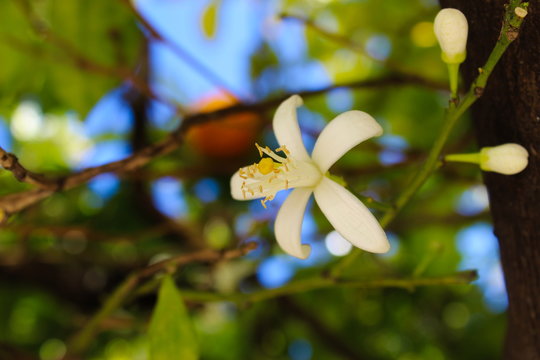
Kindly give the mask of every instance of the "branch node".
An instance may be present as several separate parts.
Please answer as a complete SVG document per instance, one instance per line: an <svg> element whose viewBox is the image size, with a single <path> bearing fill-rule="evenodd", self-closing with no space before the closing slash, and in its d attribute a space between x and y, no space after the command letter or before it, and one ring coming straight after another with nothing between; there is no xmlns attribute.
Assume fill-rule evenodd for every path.
<svg viewBox="0 0 540 360"><path fill-rule="evenodd" d="M474 93L475 97L479 98L483 95L484 91L484 87L479 87L479 86L474 88Z"/></svg>
<svg viewBox="0 0 540 360"><path fill-rule="evenodd" d="M515 40L518 36L519 32L517 28L513 27L510 27L506 32L506 36L509 41L511 42Z"/></svg>

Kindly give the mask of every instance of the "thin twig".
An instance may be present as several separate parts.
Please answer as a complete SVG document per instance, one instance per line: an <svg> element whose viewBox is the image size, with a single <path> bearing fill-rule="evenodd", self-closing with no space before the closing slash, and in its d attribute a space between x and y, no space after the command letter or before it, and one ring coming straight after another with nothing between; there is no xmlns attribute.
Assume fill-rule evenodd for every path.
<svg viewBox="0 0 540 360"><path fill-rule="evenodd" d="M462 285L467 284L477 279L477 272L473 270L469 270L450 275L434 277L393 278L389 278L370 280L342 280L328 277L310 278L296 281L284 286L278 288L261 290L250 293L243 293L221 294L213 292L190 291L185 289L182 290L183 297L187 300L199 302L205 302L228 301L238 303L248 303L264 301L270 299L299 293L303 293L320 289L339 288L367 289L386 288L400 288L412 291L417 287L430 286Z"/></svg>
<svg viewBox="0 0 540 360"><path fill-rule="evenodd" d="M164 37L141 13L137 8L133 1L129 0L122 0L123 3L132 11L134 15L141 24L148 32L149 36L154 40L163 44L173 51L176 55L213 84L219 86L219 90L227 96L232 98L234 100L249 99L252 97L243 93L240 97L241 92L232 89L232 87L220 76L215 72L201 63L186 50L176 43Z"/></svg>
<svg viewBox="0 0 540 360"><path fill-rule="evenodd" d="M78 331L70 341L68 348L71 353L77 354L83 352L90 344L96 333L98 332L99 326L110 314L120 307L129 295L141 281L160 272L173 268L184 266L188 264L197 262L206 263L215 263L221 261L233 259L243 256L257 247L257 243L251 242L239 248L221 252L212 250L204 250L188 254L180 255L154 264L133 273L126 278L113 292L105 301L102 307L92 317L80 331Z"/></svg>
<svg viewBox="0 0 540 360"><path fill-rule="evenodd" d="M403 69L399 64L388 59L380 59L373 56L365 50L365 46L354 41L348 37L325 29L316 24L312 19L292 14L283 13L279 15L280 18L286 20L291 20L299 22L328 40L343 47L345 47L366 57L373 61L382 65L393 72L407 77L414 78L419 81L425 82L429 84L431 80L426 79L421 76L413 74ZM443 90L449 90L445 86Z"/></svg>
<svg viewBox="0 0 540 360"><path fill-rule="evenodd" d="M21 177L22 181L31 179L32 183L38 183L41 189L34 189L14 194L7 195L0 198L0 208L8 215L18 212L58 191L68 190L85 183L96 176L100 174L112 172L123 172L132 170L141 167L156 157L170 152L178 147L176 136L172 135L161 142L147 147L125 159L86 169L80 172L54 179L48 179L40 182L40 178L32 177ZM18 173L31 173L19 164Z"/></svg>
<svg viewBox="0 0 540 360"><path fill-rule="evenodd" d="M40 187L46 187L52 181L46 178L42 175L34 173L28 170L22 166L16 156L6 151L0 147L0 166L9 171L13 173L13 175L18 181L23 182Z"/></svg>

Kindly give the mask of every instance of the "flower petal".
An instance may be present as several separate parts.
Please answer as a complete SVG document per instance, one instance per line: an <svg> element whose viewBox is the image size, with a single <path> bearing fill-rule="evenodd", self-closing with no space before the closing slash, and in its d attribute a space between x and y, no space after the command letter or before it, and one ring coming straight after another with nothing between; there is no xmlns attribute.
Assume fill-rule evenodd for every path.
<svg viewBox="0 0 540 360"><path fill-rule="evenodd" d="M336 230L347 240L355 246L370 252L377 253L383 253L388 251L390 247L388 240L384 231L376 219L367 208L355 196L342 186L326 177L324 177L314 191L315 199L321 210Z"/></svg>
<svg viewBox="0 0 540 360"><path fill-rule="evenodd" d="M361 111L354 110L340 114L335 118L324 128L316 142L312 154L312 159L319 167L323 174L340 158L348 151L355 146L367 139L372 137L381 135L383 131L381 127L371 115Z"/></svg>
<svg viewBox="0 0 540 360"><path fill-rule="evenodd" d="M276 111L273 120L273 126L274 132L279 144L287 148L295 159L303 161L309 161L310 159L301 137L301 134L297 119L297 113L296 108L303 104L301 97L297 95L293 95L283 102L281 104Z"/></svg>
<svg viewBox="0 0 540 360"><path fill-rule="evenodd" d="M287 253L298 258L303 259L307 258L311 252L310 245L301 245L301 231L302 223L307 203L312 192L311 188L296 188L291 192L282 205L277 215L275 223L275 233L276 239L281 248Z"/></svg>
<svg viewBox="0 0 540 360"><path fill-rule="evenodd" d="M243 179L239 174L238 170L231 178L230 182L231 194L232 198L236 200L251 200L259 198L262 198L270 194L256 192L256 193L252 194L248 192L242 191L242 185L245 181L249 181L249 179Z"/></svg>
<svg viewBox="0 0 540 360"><path fill-rule="evenodd" d="M242 184L245 180L239 176L239 171L236 171L231 178L230 182L230 186L231 194L232 198L236 200L247 200L249 199L245 199L241 189Z"/></svg>

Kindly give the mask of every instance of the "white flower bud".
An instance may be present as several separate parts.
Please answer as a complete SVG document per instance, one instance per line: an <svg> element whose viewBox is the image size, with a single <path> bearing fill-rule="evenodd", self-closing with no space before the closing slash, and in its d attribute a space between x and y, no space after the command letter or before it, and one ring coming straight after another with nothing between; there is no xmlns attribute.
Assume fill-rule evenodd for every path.
<svg viewBox="0 0 540 360"><path fill-rule="evenodd" d="M496 172L508 175L517 174L527 167L528 163L528 152L523 146L513 143L509 143L498 146L482 148L480 152L480 166L482 170Z"/></svg>
<svg viewBox="0 0 540 360"><path fill-rule="evenodd" d="M442 50L442 58L445 63L452 64L458 64L464 62L466 55L466 45L468 33L468 26L467 19L461 11L451 8L448 8L440 10L434 21L434 31Z"/></svg>

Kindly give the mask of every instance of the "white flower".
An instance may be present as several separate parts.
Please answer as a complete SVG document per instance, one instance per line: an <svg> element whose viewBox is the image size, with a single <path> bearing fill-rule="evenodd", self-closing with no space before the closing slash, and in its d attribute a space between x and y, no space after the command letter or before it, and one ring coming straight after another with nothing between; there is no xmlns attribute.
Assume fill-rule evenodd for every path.
<svg viewBox="0 0 540 360"><path fill-rule="evenodd" d="M434 21L434 31L442 50L442 58L445 63L452 64L458 64L464 62L466 55L466 45L468 33L468 26L467 19L461 11L451 8L448 8L440 10Z"/></svg>
<svg viewBox="0 0 540 360"><path fill-rule="evenodd" d="M301 244L301 226L307 203L312 193L321 210L333 226L343 237L356 246L370 252L381 253L389 251L389 244L385 232L370 211L352 194L342 186L325 176L329 168L350 149L367 139L382 134L382 128L369 114L359 111L350 111L340 114L325 127L316 142L310 158L303 143L297 119L296 108L302 105L302 99L297 95L293 95L279 106L274 116L273 128L280 147L274 151L256 145L261 156L266 155L260 162L240 169L231 177L231 193L233 198L239 200L249 200L263 197L262 204L273 199L277 191L294 188L285 201L279 211L275 222L275 236L280 247L290 255L303 259L310 255L310 246ZM282 152L281 156L275 152Z"/></svg>
<svg viewBox="0 0 540 360"><path fill-rule="evenodd" d="M525 169L528 164L528 152L524 147L518 144L510 143L505 144L494 147L485 147L480 150L480 166L482 170L496 172L508 175L516 174Z"/></svg>

